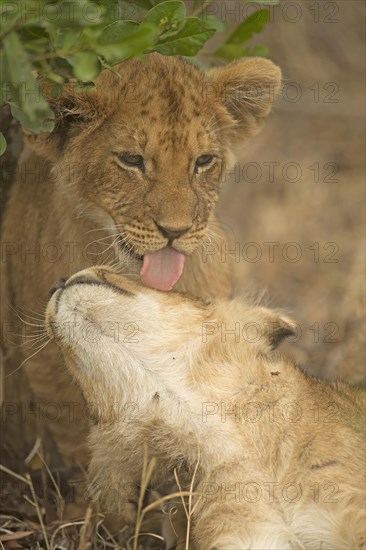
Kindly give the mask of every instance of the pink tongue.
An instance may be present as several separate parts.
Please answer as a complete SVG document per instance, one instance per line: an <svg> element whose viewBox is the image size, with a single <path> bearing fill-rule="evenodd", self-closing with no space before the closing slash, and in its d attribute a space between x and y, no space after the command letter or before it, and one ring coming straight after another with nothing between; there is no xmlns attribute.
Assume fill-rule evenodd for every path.
<svg viewBox="0 0 366 550"><path fill-rule="evenodd" d="M166 291L171 290L182 274L184 266L185 256L168 245L160 250L150 253L144 255L143 260L143 265L140 273L141 281L147 286L157 289Z"/></svg>

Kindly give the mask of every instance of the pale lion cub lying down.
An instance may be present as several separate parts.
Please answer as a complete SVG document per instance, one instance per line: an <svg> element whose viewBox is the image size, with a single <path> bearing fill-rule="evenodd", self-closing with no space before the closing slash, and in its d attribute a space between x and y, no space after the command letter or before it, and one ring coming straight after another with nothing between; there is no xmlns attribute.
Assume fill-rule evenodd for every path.
<svg viewBox="0 0 366 550"><path fill-rule="evenodd" d="M133 522L141 474L144 442L157 461L152 486L164 483L176 468L183 487L187 489L198 460L194 501L200 499L193 516L189 548L230 550L253 549L340 549L365 547L364 473L365 469L363 394L341 383L333 385L310 378L289 361L271 352L278 342L292 330L290 321L263 307L253 307L235 300L207 304L184 296L147 289L105 268L92 268L72 276L62 288L55 291L49 303L46 316L48 331L60 346L68 367L81 387L96 417L89 440L92 458L90 472L104 508Z"/></svg>

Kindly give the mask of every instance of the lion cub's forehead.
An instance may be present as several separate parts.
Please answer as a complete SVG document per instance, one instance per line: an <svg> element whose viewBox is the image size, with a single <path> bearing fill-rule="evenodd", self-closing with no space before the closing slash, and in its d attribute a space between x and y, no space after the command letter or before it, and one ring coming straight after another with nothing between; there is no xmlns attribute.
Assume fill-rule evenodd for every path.
<svg viewBox="0 0 366 550"><path fill-rule="evenodd" d="M121 78L114 77L114 82L110 82L111 76L107 75L115 104L114 114L110 120L112 124L114 137L118 138L119 133L139 142L142 148L153 144L160 149L175 147L205 147L216 140L212 130L214 123L214 103L210 93L210 86L204 73L181 59L157 57L150 55L145 63L134 59L119 68Z"/></svg>
<svg viewBox="0 0 366 550"><path fill-rule="evenodd" d="M115 83L121 95L120 99L127 105L140 106L140 112L152 107L169 117L173 115L181 114L186 109L192 111L197 108L202 108L208 93L205 73L179 58L173 58L160 56L148 55L146 62L133 59L120 65L118 71L120 78L114 77Z"/></svg>

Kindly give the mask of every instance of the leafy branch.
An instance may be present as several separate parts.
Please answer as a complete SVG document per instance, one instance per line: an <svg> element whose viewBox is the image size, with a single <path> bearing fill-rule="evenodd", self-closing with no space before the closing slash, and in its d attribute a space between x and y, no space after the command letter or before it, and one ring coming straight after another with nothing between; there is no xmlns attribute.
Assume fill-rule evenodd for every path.
<svg viewBox="0 0 366 550"><path fill-rule="evenodd" d="M55 116L40 91L38 76L59 86L72 79L82 84L92 82L104 68L113 70L113 65L132 57L155 51L165 55L179 55L187 57L195 63L202 63L196 57L213 35L226 31L226 25L218 18L207 13L210 3L206 0L193 0L185 3L180 0L136 0L129 2L122 0L32 0L17 3L0 0L0 17L2 24L0 35L0 52L1 76L0 105L9 104L13 116L29 132L53 131ZM260 7L243 19L234 31L216 51L206 53L206 58L211 61L216 59L227 61L247 55L268 55L264 46L247 47L246 42L256 33L260 32L269 20L269 7ZM0 132L0 155L5 150L6 144L4 136ZM257 0L257 4L270 5L280 0ZM187 16L187 5L192 13ZM249 0L241 0L244 5Z"/></svg>

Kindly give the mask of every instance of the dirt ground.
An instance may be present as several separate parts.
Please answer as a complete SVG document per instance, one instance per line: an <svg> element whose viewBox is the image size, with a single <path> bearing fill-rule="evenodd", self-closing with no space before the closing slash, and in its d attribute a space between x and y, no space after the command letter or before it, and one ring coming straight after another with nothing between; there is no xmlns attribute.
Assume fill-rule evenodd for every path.
<svg viewBox="0 0 366 550"><path fill-rule="evenodd" d="M272 23L254 42L268 45L271 58L283 69L284 83L282 92L262 133L243 148L234 173L228 175L220 207L220 215L233 242L237 294L266 292L270 305L287 310L298 323L298 333L295 341L284 346L283 351L290 354L311 373L330 378L341 376L359 384L365 377L364 271L365 265L365 197L364 170L365 154L364 55L365 5L361 0L315 1L282 1L279 6L271 7ZM41 523L33 505L24 499L24 482L32 499L30 487L23 481L15 485L7 475L2 485L1 548L12 549L45 547ZM54 536L54 548L118 548L106 532L96 541L90 518L63 528L57 506L41 499L40 504L49 540ZM237 21L244 3L232 1L225 4L232 11L222 8L221 17ZM45 471L41 469L34 475L39 486L45 483ZM16 539L10 536L16 531L24 534ZM229 252L220 250L224 261ZM57 484L67 482L57 477Z"/></svg>

